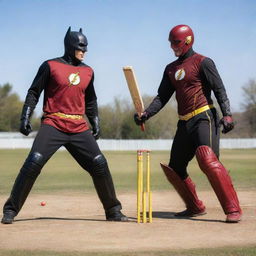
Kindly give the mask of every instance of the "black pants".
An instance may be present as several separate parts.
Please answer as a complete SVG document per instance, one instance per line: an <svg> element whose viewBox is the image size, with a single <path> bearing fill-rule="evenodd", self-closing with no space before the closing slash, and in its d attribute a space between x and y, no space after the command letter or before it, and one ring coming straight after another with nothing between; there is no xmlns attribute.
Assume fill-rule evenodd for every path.
<svg viewBox="0 0 256 256"><path fill-rule="evenodd" d="M96 190L105 210L107 216L109 212L117 211L121 210L121 204L116 197L114 186L107 162L104 156L100 150L90 130L75 134L64 133L49 125L43 124L40 129L35 139L29 155L21 169L16 179L10 196L4 206L3 212L13 211L17 215L24 203L35 181L45 164L58 149L62 146L66 148L83 169L89 172L93 180Z"/></svg>
<svg viewBox="0 0 256 256"><path fill-rule="evenodd" d="M187 121L179 120L177 130L174 138L170 156L170 160L169 165L182 179L186 179L188 177L187 168L188 164L194 156L197 148L202 145L206 145L212 148L215 154L219 157L219 119L218 114L215 108L213 108L195 116Z"/></svg>
<svg viewBox="0 0 256 256"><path fill-rule="evenodd" d="M43 124L40 129L35 139L30 153L36 152L40 153L43 157L43 166L47 162L56 151L63 145L80 165L81 167L91 173L92 169L93 159L98 155L102 154L93 136L92 135L90 129L84 132L78 133L65 133L47 124Z"/></svg>

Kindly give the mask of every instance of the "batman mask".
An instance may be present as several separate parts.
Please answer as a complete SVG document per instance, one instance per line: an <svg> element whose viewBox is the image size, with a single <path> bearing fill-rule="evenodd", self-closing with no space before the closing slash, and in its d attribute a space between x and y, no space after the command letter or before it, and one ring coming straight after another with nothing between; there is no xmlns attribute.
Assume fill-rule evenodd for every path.
<svg viewBox="0 0 256 256"><path fill-rule="evenodd" d="M70 26L68 30L66 33L64 40L65 52L65 56L66 56L72 59L70 60L77 61L77 60L75 57L75 50L81 50L82 52L86 52L88 43L86 36L82 33L82 29L80 28L79 32L73 31L71 31L71 27Z"/></svg>

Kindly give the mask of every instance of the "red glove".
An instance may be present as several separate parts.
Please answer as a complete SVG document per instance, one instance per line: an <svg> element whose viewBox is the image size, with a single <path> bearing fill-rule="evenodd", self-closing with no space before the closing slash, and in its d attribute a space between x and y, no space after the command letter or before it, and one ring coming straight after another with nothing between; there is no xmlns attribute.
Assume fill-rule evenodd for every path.
<svg viewBox="0 0 256 256"><path fill-rule="evenodd" d="M223 116L223 117L220 121L220 125L223 125L223 128L222 133L226 134L227 133L233 129L234 127L234 122L232 116Z"/></svg>

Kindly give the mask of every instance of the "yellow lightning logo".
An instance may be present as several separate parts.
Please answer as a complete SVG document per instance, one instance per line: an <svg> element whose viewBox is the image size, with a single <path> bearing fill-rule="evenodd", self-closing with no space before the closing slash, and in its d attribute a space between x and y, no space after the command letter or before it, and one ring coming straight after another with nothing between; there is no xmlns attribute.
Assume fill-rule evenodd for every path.
<svg viewBox="0 0 256 256"><path fill-rule="evenodd" d="M175 74L175 79L178 80L182 80L185 76L185 70L183 69L179 69Z"/></svg>
<svg viewBox="0 0 256 256"><path fill-rule="evenodd" d="M181 70L183 69L179 70L177 76L177 80L180 80L182 73L183 70Z"/></svg>
<svg viewBox="0 0 256 256"><path fill-rule="evenodd" d="M68 85L69 87L73 85L78 85L80 82L79 72L75 73L70 74L68 80L69 78L69 85Z"/></svg>

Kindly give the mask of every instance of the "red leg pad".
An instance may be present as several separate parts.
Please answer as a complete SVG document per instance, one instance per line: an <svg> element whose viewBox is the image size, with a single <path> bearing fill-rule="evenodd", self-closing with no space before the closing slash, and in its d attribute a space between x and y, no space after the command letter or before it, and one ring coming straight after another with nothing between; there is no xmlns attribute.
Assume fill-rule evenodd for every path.
<svg viewBox="0 0 256 256"><path fill-rule="evenodd" d="M195 188L195 184L192 181L190 177L189 177L184 180L183 180L168 166L164 164L160 163L161 166L168 180L173 186L180 196L184 202L188 210L195 214L197 213L201 213L205 211L205 206L203 205L202 201L198 199Z"/></svg>
<svg viewBox="0 0 256 256"><path fill-rule="evenodd" d="M220 203L225 213L228 214L233 212L237 212L241 213L242 212L240 207L238 198L230 177L226 169L220 162L215 154L211 148L207 146L199 146L196 151L196 157L198 162L201 169L206 175L212 187L215 192Z"/></svg>

